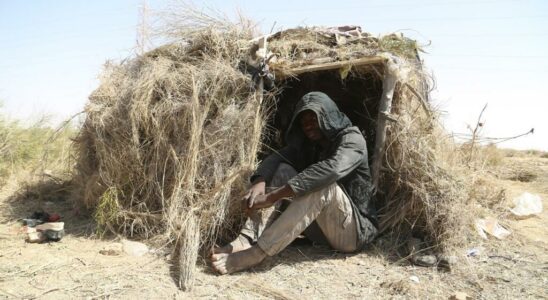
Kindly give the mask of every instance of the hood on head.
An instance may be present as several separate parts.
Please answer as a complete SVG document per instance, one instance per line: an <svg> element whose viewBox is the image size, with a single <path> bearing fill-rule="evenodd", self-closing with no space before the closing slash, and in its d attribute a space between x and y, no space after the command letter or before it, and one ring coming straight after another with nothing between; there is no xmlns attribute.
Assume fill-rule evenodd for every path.
<svg viewBox="0 0 548 300"><path fill-rule="evenodd" d="M342 129L352 126L351 122L345 114L340 111L335 103L329 96L321 92L310 92L303 96L296 105L286 136L286 140L288 144L301 143L305 137L298 121L298 117L300 113L306 110L311 110L316 114L319 124L321 130L328 140L332 141Z"/></svg>

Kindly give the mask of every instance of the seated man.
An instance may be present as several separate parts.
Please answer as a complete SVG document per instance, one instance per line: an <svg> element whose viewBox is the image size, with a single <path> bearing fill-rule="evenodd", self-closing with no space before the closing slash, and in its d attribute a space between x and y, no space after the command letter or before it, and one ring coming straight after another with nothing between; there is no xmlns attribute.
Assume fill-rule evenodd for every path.
<svg viewBox="0 0 548 300"><path fill-rule="evenodd" d="M252 186L244 199L249 217L242 230L240 236L231 243L213 250L211 258L213 268L220 274L232 273L249 268L258 264L267 256L272 256L280 252L302 233L309 237L307 233L312 227L319 227L323 238L334 249L344 252L352 252L360 249L366 244L372 241L377 233L377 223L373 200L373 191L368 163L366 144L364 137L326 94L319 92L312 92L305 95L297 104L286 137L287 146L267 157L260 165L251 178ZM284 211L280 213L282 199L292 199Z"/></svg>

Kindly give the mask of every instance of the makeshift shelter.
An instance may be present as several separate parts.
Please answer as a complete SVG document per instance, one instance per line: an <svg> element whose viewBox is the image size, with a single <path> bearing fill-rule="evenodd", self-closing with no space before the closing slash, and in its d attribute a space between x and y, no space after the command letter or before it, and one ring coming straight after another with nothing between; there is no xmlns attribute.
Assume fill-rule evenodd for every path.
<svg viewBox="0 0 548 300"><path fill-rule="evenodd" d="M444 167L438 126L428 101L429 78L423 70L416 42L396 33L376 38L355 26L332 28L295 28L254 39L251 30L239 27L212 27L184 31L182 42L161 47L130 60L107 66L98 89L94 91L86 108L87 117L77 140L78 154L75 181L80 202L93 211L99 227L132 237L153 238L173 244L180 267L182 287L191 287L198 250L209 247L218 239L233 237L242 219L239 202L247 187L248 176L262 157L285 142L282 138L296 101L308 91L322 91L329 95L363 132L370 152L373 175L377 188L382 230L406 234L417 233L442 249L455 242L448 229L461 227L463 221L454 211L467 195L448 168Z"/></svg>

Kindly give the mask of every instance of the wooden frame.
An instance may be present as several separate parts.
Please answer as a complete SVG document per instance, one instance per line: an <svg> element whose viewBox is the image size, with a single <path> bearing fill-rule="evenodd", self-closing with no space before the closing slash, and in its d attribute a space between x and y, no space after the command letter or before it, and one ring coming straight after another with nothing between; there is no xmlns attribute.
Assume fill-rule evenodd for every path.
<svg viewBox="0 0 548 300"><path fill-rule="evenodd" d="M344 68L350 66L359 66L383 63L385 69L383 81L383 92L379 104L379 109L377 119L377 123L375 145L371 168L373 185L377 191L378 187L380 173L384 151L388 121L396 121L391 116L392 100L396 84L398 80L397 75L390 71L394 68L388 64L394 64L386 58L379 56L372 56L351 60L321 63L288 69L278 68L274 63L270 66L277 79L283 79L289 77L294 77L304 73L338 69ZM419 99L427 111L426 103L409 85L408 87Z"/></svg>
<svg viewBox="0 0 548 300"><path fill-rule="evenodd" d="M277 79L281 79L289 77L293 77L304 73L322 71L327 70L338 69L349 66L357 66L375 64L384 63L386 62L386 58L378 56L372 56L363 58L350 60L332 62L317 64L309 65L287 69L280 68L273 64L270 66L275 75Z"/></svg>

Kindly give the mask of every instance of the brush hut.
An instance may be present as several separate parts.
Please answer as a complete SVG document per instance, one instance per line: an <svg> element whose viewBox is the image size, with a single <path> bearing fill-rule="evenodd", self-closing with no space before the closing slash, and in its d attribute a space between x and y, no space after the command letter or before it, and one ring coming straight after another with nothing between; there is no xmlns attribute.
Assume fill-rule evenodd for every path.
<svg viewBox="0 0 548 300"><path fill-rule="evenodd" d="M418 234L442 248L452 243L448 230L460 224L452 217L454 204L463 199L452 174L443 167L436 119L428 101L430 80L424 71L416 42L397 33L375 38L354 25L333 28L295 28L256 38L245 28L206 28L186 32L182 41L158 48L138 57L106 66L99 88L90 96L86 110L87 116L75 145L77 150L77 164L74 180L77 186L75 193L78 203L91 210L101 231L111 231L135 238L147 238L174 245L174 258L179 262L181 287L186 288L192 285L194 265L200 249L209 248L216 240L233 238L243 217L238 202L248 187L248 177L262 157L281 145L295 104L305 94L311 91L321 91L329 95L362 131L367 141L374 181L377 191L382 231L404 235Z"/></svg>

